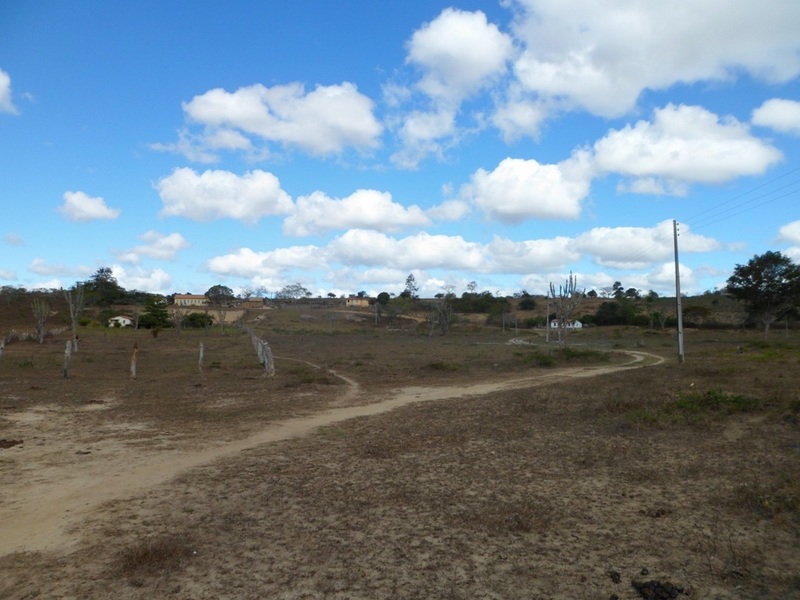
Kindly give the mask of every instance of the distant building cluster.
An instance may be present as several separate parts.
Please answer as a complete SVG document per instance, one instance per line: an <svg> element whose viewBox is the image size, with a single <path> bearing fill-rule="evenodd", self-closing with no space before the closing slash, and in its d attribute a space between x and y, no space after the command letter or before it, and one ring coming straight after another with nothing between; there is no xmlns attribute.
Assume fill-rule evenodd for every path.
<svg viewBox="0 0 800 600"><path fill-rule="evenodd" d="M174 305L187 307L190 306L203 306L209 304L209 300L207 296L203 294L175 294L173 297L173 301Z"/></svg>

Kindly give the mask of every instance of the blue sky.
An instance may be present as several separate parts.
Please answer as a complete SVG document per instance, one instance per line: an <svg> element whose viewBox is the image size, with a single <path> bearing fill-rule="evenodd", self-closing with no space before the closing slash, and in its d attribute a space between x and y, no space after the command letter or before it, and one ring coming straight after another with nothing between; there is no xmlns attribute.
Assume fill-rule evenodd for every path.
<svg viewBox="0 0 800 600"><path fill-rule="evenodd" d="M800 260L800 3L777 0L680 0L672 2L593 0L517 0L447 3L434 1L138 2L7 0L0 5L0 284L33 288L67 287L109 266L123 287L163 293L204 291L216 284L274 292L298 282L316 295L402 291L409 272L429 297L450 286L459 294L474 280L481 291L542 293L574 272L580 286L601 291L615 283L670 295L674 290L672 219L679 221L682 291L692 294L722 286L736 264L771 249Z"/></svg>

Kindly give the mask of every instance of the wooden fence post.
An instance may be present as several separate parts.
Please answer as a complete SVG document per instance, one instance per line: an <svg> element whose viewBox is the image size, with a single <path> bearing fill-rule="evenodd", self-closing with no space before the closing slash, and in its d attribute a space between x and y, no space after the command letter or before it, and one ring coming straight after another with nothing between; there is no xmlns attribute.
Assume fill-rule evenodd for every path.
<svg viewBox="0 0 800 600"><path fill-rule="evenodd" d="M72 340L67 340L66 344L64 356L64 360L63 371L64 379L69 379L69 370L71 358L72 348Z"/></svg>
<svg viewBox="0 0 800 600"><path fill-rule="evenodd" d="M139 351L138 346L138 342L135 342L133 348L133 353L132 351L130 370L131 374L131 378L135 380L136 378L136 365Z"/></svg>

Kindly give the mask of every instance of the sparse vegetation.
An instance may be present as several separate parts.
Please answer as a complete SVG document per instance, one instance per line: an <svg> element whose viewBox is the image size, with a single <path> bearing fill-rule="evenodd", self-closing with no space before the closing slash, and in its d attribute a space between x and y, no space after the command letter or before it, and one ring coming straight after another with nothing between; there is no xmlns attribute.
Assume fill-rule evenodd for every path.
<svg viewBox="0 0 800 600"><path fill-rule="evenodd" d="M287 419L394 398L402 387L419 394L449 388L440 398L333 424L310 436L259 445L186 470L164 485L144 488L96 508L73 532L79 543L62 554L17 553L0 556L0 597L144 598L149 597L441 597L443 589L453 597L627 597L632 579L663 578L701 598L710 593L747 598L791 597L800 578L796 554L800 533L800 449L797 444L800 400L793 372L800 358L796 332L772 341L755 331L689 331L686 364L677 365L673 336L632 327L590 328L574 333L570 349L545 344L543 332L526 332L513 345L500 328L458 322L446 336L428 338L423 324L394 329L374 326L372 321L337 320L333 339L324 320L299 319L309 308L265 311L253 326L274 347L277 375L269 379L253 352L249 334L233 329L163 330L157 339L134 329L86 328L68 380L62 380L60 358L69 330L39 343L9 343L0 367L0 437L16 443L0 452L11 468L0 470L0 482L8 498L20 468L37 469L37 460L60 461L62 474L117 456L126 462L120 472L213 450L263 430L280 431ZM612 348L667 356L666 363L637 370L622 366L632 358ZM530 384L471 393L468 386L517 380L531 376ZM133 341L140 347L138 380L130 381L126 369ZM37 446L28 435L45 423L52 428ZM208 368L198 375L197 346L204 342ZM354 379L361 389L354 398L342 376ZM46 413L47 421L10 417ZM622 576L618 585L606 574L612 567ZM52 476L53 469L39 469L40 480Z"/></svg>

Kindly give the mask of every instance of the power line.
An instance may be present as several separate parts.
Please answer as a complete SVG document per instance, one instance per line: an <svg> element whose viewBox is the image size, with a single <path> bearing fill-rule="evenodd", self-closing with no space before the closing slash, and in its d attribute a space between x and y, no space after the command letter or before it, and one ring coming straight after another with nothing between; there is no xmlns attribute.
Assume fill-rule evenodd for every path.
<svg viewBox="0 0 800 600"><path fill-rule="evenodd" d="M796 167L766 182L707 208L686 219L680 219L679 222L685 225L687 230L696 231L700 230L796 194L800 194L800 177L777 187L769 188L774 184L794 174L800 173L800 167ZM671 233L666 230L657 232L651 243L638 249L630 254L614 261L616 265L643 263L652 262L651 256L655 254L660 255L666 255L671 238ZM621 272L624 267L615 267L607 269L611 272ZM760 190L766 190L754 197L746 198Z"/></svg>
<svg viewBox="0 0 800 600"><path fill-rule="evenodd" d="M796 193L800 193L800 188L794 187L800 185L800 179L796 179L777 187L769 188L776 183L800 171L800 167L796 167L762 184L738 194L729 199L719 203L681 221L696 230L707 227L781 199ZM747 197L761 190L765 190L764 192L749 198ZM775 195L787 189L783 194ZM736 201L744 198L748 199L737 202Z"/></svg>

